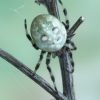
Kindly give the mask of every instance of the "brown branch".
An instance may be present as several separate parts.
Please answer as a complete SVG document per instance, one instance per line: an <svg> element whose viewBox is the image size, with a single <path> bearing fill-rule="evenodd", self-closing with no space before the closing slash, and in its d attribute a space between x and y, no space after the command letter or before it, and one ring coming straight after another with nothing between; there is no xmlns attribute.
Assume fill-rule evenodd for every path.
<svg viewBox="0 0 100 100"><path fill-rule="evenodd" d="M15 67L27 76L35 82L49 93L55 98L58 100L67 100L67 96L66 98L62 93L58 92L58 95L52 86L50 86L50 84L43 79L43 78L36 74L34 74L34 72L21 62L19 61L14 57L5 51L1 49L0 50L0 57L4 59Z"/></svg>

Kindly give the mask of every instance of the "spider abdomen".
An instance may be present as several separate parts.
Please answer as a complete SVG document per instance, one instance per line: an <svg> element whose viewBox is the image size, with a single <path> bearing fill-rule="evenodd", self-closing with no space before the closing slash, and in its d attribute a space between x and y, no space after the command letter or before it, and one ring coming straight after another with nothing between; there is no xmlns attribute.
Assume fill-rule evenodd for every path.
<svg viewBox="0 0 100 100"><path fill-rule="evenodd" d="M49 52L54 52L60 50L64 45L66 41L67 35L66 30L63 24L55 17L51 15L47 14L42 14L36 17L35 18L32 23L31 26L31 30L30 28L31 34L32 39L37 46L42 50Z"/></svg>

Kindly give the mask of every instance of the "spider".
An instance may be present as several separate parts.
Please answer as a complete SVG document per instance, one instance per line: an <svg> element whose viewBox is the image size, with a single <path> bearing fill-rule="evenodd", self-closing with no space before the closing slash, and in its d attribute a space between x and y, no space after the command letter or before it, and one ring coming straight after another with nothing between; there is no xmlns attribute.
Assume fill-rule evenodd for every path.
<svg viewBox="0 0 100 100"><path fill-rule="evenodd" d="M28 39L32 44L35 49L38 50L40 49L41 50L40 57L35 67L34 74L36 73L40 66L43 59L44 54L47 54L46 58L46 62L47 70L48 70L56 92L58 92L55 81L55 78L52 72L50 65L51 56L54 57L58 56L57 55L57 52L59 52L63 49L65 49L68 53L69 51L69 54L70 62L72 66L72 70L71 71L67 70L70 72L73 72L74 70L74 63L72 55L71 50L76 50L76 47L69 37L71 37L66 33L68 33L69 27L69 20L67 18L67 10L63 7L63 12L65 16L66 20L65 22L62 22L59 20L54 16L50 14L42 14L35 17L31 24L30 31L31 35L29 35L27 28L27 22L25 18L24 23L26 34L26 36ZM58 0L61 5L63 6L62 0ZM70 46L72 48L69 48L69 44Z"/></svg>

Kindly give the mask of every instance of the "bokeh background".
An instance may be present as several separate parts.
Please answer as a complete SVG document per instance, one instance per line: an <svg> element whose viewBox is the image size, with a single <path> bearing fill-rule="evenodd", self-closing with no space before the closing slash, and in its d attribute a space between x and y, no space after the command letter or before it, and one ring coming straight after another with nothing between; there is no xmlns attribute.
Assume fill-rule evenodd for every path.
<svg viewBox="0 0 100 100"><path fill-rule="evenodd" d="M85 17L85 21L79 28L76 32L76 35L73 40L79 49L73 53L74 55L75 67L74 78L75 92L76 96L76 100L100 100L100 1L98 0L63 0L64 6L67 8L68 12L68 17L70 21L70 25L71 27L74 23L81 15ZM0 48L7 51L15 57L34 70L35 65L38 60L40 51L35 50L27 39L25 35L24 24L24 18L26 18L28 23L28 30L30 29L30 25L34 17L39 14L43 13L47 13L46 9L42 5L40 6L34 3L34 0L0 0ZM2 59L0 57L0 100L49 100L53 99L51 95L50 95L35 83L11 65ZM60 72L58 59L56 58L57 59L52 59L52 61L51 66L56 78L56 82L59 89L60 90L62 90ZM38 74L45 78L46 80L52 84L47 70L45 64L45 57L43 61L43 62L40 69L39 68ZM61 9L60 5L59 8Z"/></svg>

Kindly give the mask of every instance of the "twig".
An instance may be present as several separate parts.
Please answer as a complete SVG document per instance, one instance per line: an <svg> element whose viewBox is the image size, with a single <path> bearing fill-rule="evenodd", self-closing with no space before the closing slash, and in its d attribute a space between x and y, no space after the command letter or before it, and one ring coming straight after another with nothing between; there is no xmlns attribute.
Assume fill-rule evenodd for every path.
<svg viewBox="0 0 100 100"><path fill-rule="evenodd" d="M71 66L69 62L71 61L69 61L68 52L62 52L64 53L60 53L62 54L57 57L59 57L59 61L62 75L63 91L64 96L67 96L68 100L75 100L75 96L73 82L73 77L72 73L70 73L67 71L71 69Z"/></svg>
<svg viewBox="0 0 100 100"><path fill-rule="evenodd" d="M63 92L64 96L67 96L68 100L75 100L74 85L73 86L74 81L73 83L73 77L72 73L69 73L68 70L71 70L72 67L69 60L70 60L68 54L69 56L69 52L63 49L61 49L63 50L59 52L58 55L60 65L62 77L63 88ZM82 17L80 17L68 32L68 37L67 37L70 41L75 34L74 33L77 29L82 23L84 20L84 18Z"/></svg>
<svg viewBox="0 0 100 100"><path fill-rule="evenodd" d="M81 16L70 29L67 34L68 34L67 38L73 39L72 38L75 34L74 33L83 22L84 21L84 17Z"/></svg>
<svg viewBox="0 0 100 100"><path fill-rule="evenodd" d="M36 74L34 74L34 72L25 65L19 61L14 57L5 51L1 49L0 50L0 57L1 57L11 64L15 66L13 67L15 67L27 76L39 85L49 93L55 98L58 100L67 100L67 99L62 93L58 92L58 95L52 86L50 86L50 84L43 79L43 78Z"/></svg>

